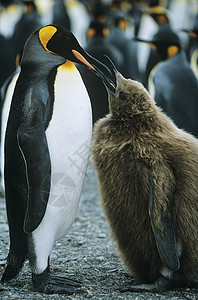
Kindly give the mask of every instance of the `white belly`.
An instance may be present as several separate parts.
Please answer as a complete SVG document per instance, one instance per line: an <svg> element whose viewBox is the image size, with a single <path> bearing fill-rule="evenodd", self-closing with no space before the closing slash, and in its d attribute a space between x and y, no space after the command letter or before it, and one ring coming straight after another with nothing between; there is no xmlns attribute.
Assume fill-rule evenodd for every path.
<svg viewBox="0 0 198 300"><path fill-rule="evenodd" d="M88 162L90 151L92 132L92 117L90 101L88 95L81 78L77 70L68 75L68 72L63 76L61 68L57 75L57 83L55 87L55 96L53 115L46 132L51 161L52 172L51 173L51 183L50 194L45 215L41 223L33 233L34 241L37 237L39 240L43 237L49 240L49 244L65 235L71 226L75 218L77 211L81 192L84 178Z"/></svg>

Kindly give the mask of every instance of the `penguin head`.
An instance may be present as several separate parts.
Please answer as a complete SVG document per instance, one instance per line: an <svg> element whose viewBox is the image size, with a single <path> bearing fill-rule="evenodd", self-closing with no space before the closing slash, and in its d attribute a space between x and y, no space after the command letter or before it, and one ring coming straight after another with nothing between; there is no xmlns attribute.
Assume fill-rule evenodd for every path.
<svg viewBox="0 0 198 300"><path fill-rule="evenodd" d="M159 30L157 34L155 34L152 40L145 40L138 38L134 38L136 41L143 42L147 44L154 50L158 53L160 60L166 60L174 56L178 53L179 53L182 47L180 41L179 36L173 31L172 31L170 27L165 25Z"/></svg>
<svg viewBox="0 0 198 300"><path fill-rule="evenodd" d="M122 31L125 32L129 25L129 24L126 18L125 14L121 13L123 12L117 12L119 13L114 13L110 18L109 23L108 21L109 27L112 31L113 28L118 28Z"/></svg>
<svg viewBox="0 0 198 300"><path fill-rule="evenodd" d="M27 41L24 48L22 60L26 62L32 61L38 65L44 62L46 64L48 63L52 65L57 66L65 63L67 60L71 62L78 63L85 66L91 70L104 81L108 85L114 87L113 77L109 69L102 63L90 55L82 48L73 34L62 26L60 25L49 25L44 27L43 27L32 34Z"/></svg>
<svg viewBox="0 0 198 300"><path fill-rule="evenodd" d="M166 23L170 21L170 14L168 10L162 6L158 5L151 7L144 11L146 12L146 13L150 15L153 19L159 26Z"/></svg>
<svg viewBox="0 0 198 300"><path fill-rule="evenodd" d="M112 73L114 72L116 80L116 86L114 91L110 90L106 87L107 88L109 104L110 112L116 119L124 121L134 120L138 116L148 114L153 111L155 105L149 94L142 84L138 82L131 79L126 79L116 70L111 61L110 61L108 65Z"/></svg>
<svg viewBox="0 0 198 300"><path fill-rule="evenodd" d="M23 0L22 2L24 6L24 13L27 14L31 14L32 12L37 10L36 3L35 5L34 1L27 0Z"/></svg>
<svg viewBox="0 0 198 300"><path fill-rule="evenodd" d="M102 23L98 21L95 20L91 22L88 29L86 33L86 37L88 41L94 38L100 37L105 38L107 38L109 35L109 30L106 24L104 23Z"/></svg>

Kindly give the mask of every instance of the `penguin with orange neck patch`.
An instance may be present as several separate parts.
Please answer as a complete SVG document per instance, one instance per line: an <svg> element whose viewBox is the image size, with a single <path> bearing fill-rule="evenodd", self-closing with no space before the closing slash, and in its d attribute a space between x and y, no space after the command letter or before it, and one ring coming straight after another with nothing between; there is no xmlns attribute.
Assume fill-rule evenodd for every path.
<svg viewBox="0 0 198 300"><path fill-rule="evenodd" d="M192 70L177 34L169 28L169 30L161 30L158 35L156 35L154 40L147 41L137 38L136 41L145 42L155 50L158 54L160 61L152 70L149 77L149 92L158 105L173 119L177 126L198 137L198 119L197 115L198 109L198 82Z"/></svg>
<svg viewBox="0 0 198 300"><path fill-rule="evenodd" d="M182 31L187 33L190 37L189 45L187 50L188 56L189 61L192 69L193 70L196 77L198 78L198 17L197 15L195 26L196 27L191 30L183 29Z"/></svg>
<svg viewBox="0 0 198 300"><path fill-rule="evenodd" d="M74 36L62 26L54 25L49 25L33 33L26 42L21 61L21 70L14 91L7 126L5 140L5 188L6 204L10 236L10 249L7 261L7 265L3 275L1 281L6 282L16 277L23 265L24 261L28 257L32 271L33 286L36 291L49 294L54 293L62 293L71 294L78 291L79 282L64 278L51 275L49 268L49 257L55 241L63 237L69 230L76 216L80 196L89 156L92 134L92 117L90 101L86 90L78 71L72 61L85 65L104 80L109 81L111 75L108 69L101 63L86 53L81 47Z"/></svg>
<svg viewBox="0 0 198 300"><path fill-rule="evenodd" d="M101 202L113 236L127 271L135 279L136 284L126 284L121 291L138 291L157 292L173 288L191 286L198 287L198 194L198 139L178 128L172 121L155 103L143 85L136 81L126 79L112 67L116 78L114 91L107 86L110 113L104 118L99 120L95 125L92 146L92 158L97 173Z"/></svg>

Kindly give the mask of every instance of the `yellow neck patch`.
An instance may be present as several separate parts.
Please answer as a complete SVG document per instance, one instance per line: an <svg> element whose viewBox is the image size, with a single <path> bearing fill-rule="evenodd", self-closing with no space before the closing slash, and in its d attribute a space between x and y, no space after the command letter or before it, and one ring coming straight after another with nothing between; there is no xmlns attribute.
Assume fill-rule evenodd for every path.
<svg viewBox="0 0 198 300"><path fill-rule="evenodd" d="M170 58L174 56L178 53L179 49L177 46L169 46L167 51L168 51L167 55L168 53L168 58Z"/></svg>
<svg viewBox="0 0 198 300"><path fill-rule="evenodd" d="M49 52L54 53L47 48L47 44L52 37L57 31L57 30L58 29L53 26L47 26L42 28L41 28L39 32L39 38L41 42L41 43L45 49L46 50Z"/></svg>
<svg viewBox="0 0 198 300"><path fill-rule="evenodd" d="M71 71L75 69L76 68L73 62L72 62L68 60L58 68L62 68L60 69L67 71L65 70L70 71L71 69Z"/></svg>
<svg viewBox="0 0 198 300"><path fill-rule="evenodd" d="M20 64L20 54L18 54L17 53L15 62L16 66L19 66Z"/></svg>

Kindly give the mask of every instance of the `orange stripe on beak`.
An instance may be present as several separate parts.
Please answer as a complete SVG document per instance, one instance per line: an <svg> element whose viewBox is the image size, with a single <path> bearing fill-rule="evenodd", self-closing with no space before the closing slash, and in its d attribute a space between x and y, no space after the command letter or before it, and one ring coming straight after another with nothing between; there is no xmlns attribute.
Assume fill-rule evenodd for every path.
<svg viewBox="0 0 198 300"><path fill-rule="evenodd" d="M93 70L95 70L93 66L78 52L79 51L73 50L72 51L75 57L85 65Z"/></svg>

